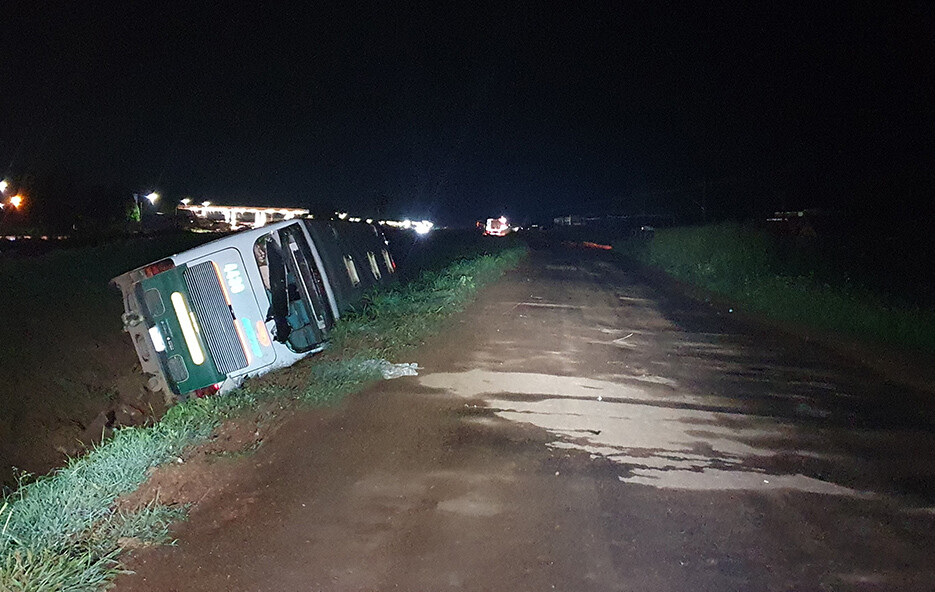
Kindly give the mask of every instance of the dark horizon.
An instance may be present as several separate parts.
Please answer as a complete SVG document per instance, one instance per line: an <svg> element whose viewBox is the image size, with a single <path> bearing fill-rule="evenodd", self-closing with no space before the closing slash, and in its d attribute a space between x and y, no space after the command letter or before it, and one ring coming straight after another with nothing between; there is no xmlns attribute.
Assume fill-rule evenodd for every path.
<svg viewBox="0 0 935 592"><path fill-rule="evenodd" d="M778 209L817 207L879 213L887 219L917 223L933 215L933 128L935 12L927 3L906 3L896 7L834 3L822 6L672 5L635 3L566 9L489 7L485 9L438 7L417 11L380 7L370 11L319 7L298 13L264 8L232 11L135 9L119 6L67 8L53 14L34 4L9 14L0 75L0 173L12 180L56 175L81 183L160 191L169 201L188 196L200 200L367 211L381 206L389 215L431 218L454 224L503 213L518 220L594 210L621 213L666 213L697 220L703 191L707 217L715 219Z"/></svg>

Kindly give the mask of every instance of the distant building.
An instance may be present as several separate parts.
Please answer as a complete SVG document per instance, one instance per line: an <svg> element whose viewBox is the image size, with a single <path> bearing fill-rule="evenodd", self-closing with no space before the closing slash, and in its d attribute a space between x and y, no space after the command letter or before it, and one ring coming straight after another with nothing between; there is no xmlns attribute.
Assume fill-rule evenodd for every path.
<svg viewBox="0 0 935 592"><path fill-rule="evenodd" d="M588 223L597 219L598 218L575 215L568 215L553 218L553 224L556 226L583 226L588 225Z"/></svg>
<svg viewBox="0 0 935 592"><path fill-rule="evenodd" d="M602 215L603 216L589 215L568 215L554 218L552 223L556 226L593 226L613 224L628 218L622 216Z"/></svg>
<svg viewBox="0 0 935 592"><path fill-rule="evenodd" d="M669 226L673 222L671 216L655 215L617 215L608 214L604 215L567 215L553 218L553 226L560 227L577 227L581 226L588 227L615 228L637 228L641 226Z"/></svg>
<svg viewBox="0 0 935 592"><path fill-rule="evenodd" d="M204 205L180 205L179 210L187 210L209 225L218 225L222 223L229 229L234 230L242 228L258 228L274 222L308 216L310 210L297 208L263 207Z"/></svg>

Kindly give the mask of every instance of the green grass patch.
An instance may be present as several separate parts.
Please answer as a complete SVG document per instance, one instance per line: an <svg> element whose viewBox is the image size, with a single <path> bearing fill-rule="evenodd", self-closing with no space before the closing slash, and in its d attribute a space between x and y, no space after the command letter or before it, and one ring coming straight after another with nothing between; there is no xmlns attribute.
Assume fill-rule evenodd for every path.
<svg viewBox="0 0 935 592"><path fill-rule="evenodd" d="M161 421L151 427L119 429L109 441L50 475L23 485L0 503L0 590L40 592L49 591L91 591L103 589L120 570L118 558L125 541L164 541L169 524L185 512L155 505L131 514L116 512L113 504L119 496L137 489L152 468L180 457L186 449L205 441L222 421L257 407L260 402L286 399L321 405L333 403L345 395L381 378L381 364L373 360L389 359L421 343L450 314L461 309L481 285L499 276L504 270L517 264L525 252L518 248L456 261L443 268L424 272L419 280L370 295L362 307L338 322L330 349L277 374L284 379L258 380L226 396L190 400L171 408Z"/></svg>
<svg viewBox="0 0 935 592"><path fill-rule="evenodd" d="M680 280L699 286L728 297L750 310L781 321L847 335L869 342L935 354L935 313L881 294L853 282L820 253L808 246L779 240L763 231L736 224L721 224L709 226L659 229L651 239L636 239L615 243L615 249L643 263L660 269Z"/></svg>

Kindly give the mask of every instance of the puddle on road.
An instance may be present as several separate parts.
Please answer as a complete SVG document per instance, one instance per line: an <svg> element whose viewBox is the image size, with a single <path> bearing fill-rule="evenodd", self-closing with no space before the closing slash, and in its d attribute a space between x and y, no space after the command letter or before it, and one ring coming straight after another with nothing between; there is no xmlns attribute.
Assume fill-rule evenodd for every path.
<svg viewBox="0 0 935 592"><path fill-rule="evenodd" d="M642 297L637 297L618 294L617 297L620 302L637 305L650 306L655 306L656 302L651 299Z"/></svg>
<svg viewBox="0 0 935 592"><path fill-rule="evenodd" d="M613 381L617 380L642 382L657 385L661 385L675 389L678 387L677 381L660 376L644 374L602 374L595 377L599 379Z"/></svg>
<svg viewBox="0 0 935 592"><path fill-rule="evenodd" d="M588 378L569 376L560 376L538 373L512 372L498 372L479 369L473 369L465 372L427 374L419 378L422 384L429 387L447 389L460 396L472 398L486 394L509 393L532 395L549 395L594 398L594 389L605 391L604 396L614 396L632 398L641 398L647 396L643 389L622 384Z"/></svg>
<svg viewBox="0 0 935 592"><path fill-rule="evenodd" d="M657 389L651 391L642 386L589 378L518 372L499 372L474 369L466 372L426 374L418 379L426 387L446 390L464 398L482 398L497 416L512 421L532 424L545 429L559 438L549 446L555 448L576 449L609 459L624 468L620 481L663 488L702 490L762 490L785 489L836 495L861 495L853 490L803 475L774 475L751 466L750 461L780 452L747 443L758 439L774 441L792 437L791 428L766 417L731 414L694 408L700 405L710 408L713 399L675 393L660 399Z"/></svg>

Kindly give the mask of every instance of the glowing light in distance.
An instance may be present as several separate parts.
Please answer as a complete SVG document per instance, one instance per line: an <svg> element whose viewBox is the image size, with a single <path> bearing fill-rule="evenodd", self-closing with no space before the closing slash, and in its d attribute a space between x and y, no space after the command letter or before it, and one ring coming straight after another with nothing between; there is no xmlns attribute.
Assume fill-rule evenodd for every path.
<svg viewBox="0 0 935 592"><path fill-rule="evenodd" d="M158 193L154 191L144 196L151 204L155 204L155 203L159 198L160 197Z"/></svg>
<svg viewBox="0 0 935 592"><path fill-rule="evenodd" d="M185 198L181 200L180 203L187 206L188 205L193 201L189 198Z"/></svg>
<svg viewBox="0 0 935 592"><path fill-rule="evenodd" d="M424 220L413 223L413 228L417 234L422 235L428 234L432 229L434 225L431 221Z"/></svg>
<svg viewBox="0 0 935 592"><path fill-rule="evenodd" d="M23 201L23 197L19 194L12 196L10 199L10 203L13 207L17 209L21 206Z"/></svg>
<svg viewBox="0 0 935 592"><path fill-rule="evenodd" d="M0 180L0 192L5 192L9 186L7 181L5 180Z"/></svg>

